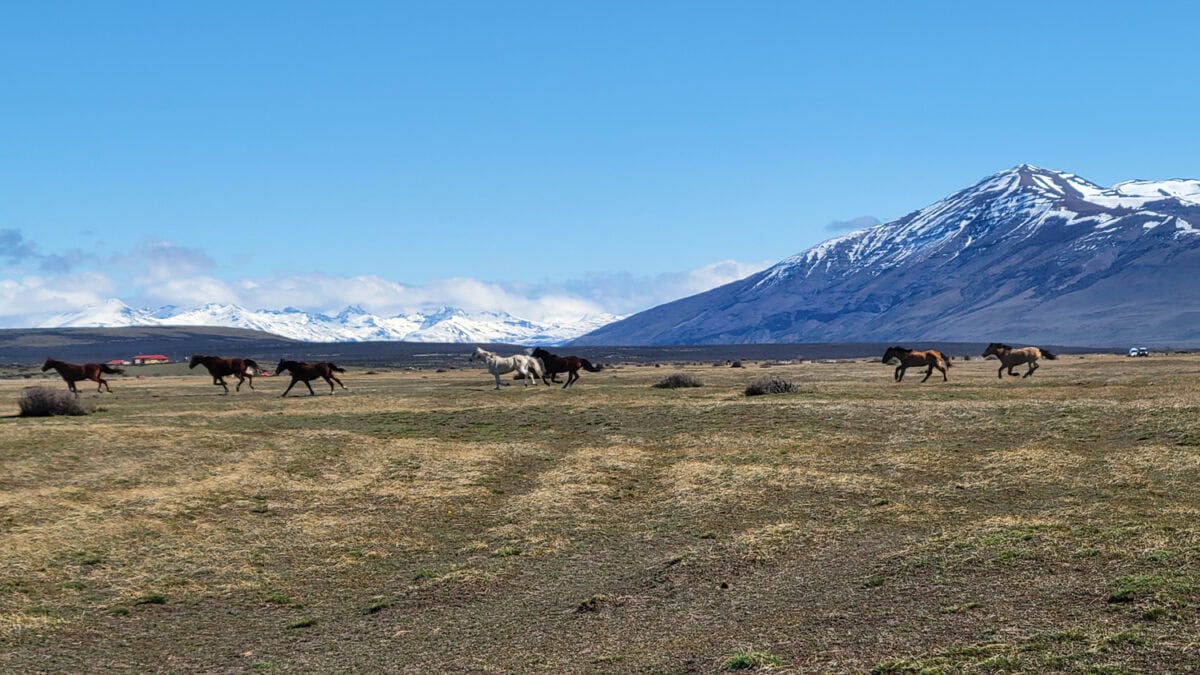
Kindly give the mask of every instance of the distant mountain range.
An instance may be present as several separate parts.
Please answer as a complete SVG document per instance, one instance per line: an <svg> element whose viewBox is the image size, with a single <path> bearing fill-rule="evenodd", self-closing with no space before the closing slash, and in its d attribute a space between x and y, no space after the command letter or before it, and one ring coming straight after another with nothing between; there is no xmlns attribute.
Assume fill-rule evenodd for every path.
<svg viewBox="0 0 1200 675"><path fill-rule="evenodd" d="M450 343L506 343L540 345L560 344L618 318L607 314L583 317L576 322L554 323L529 321L500 312L470 312L448 307L435 312L404 314L386 317L371 314L358 307L349 307L335 315L307 312L293 308L278 310L251 310L232 304L211 304L188 308L169 306L152 309L135 309L116 298L103 303L53 317L39 324L40 328L156 326L218 326L251 329L306 342L400 341Z"/></svg>
<svg viewBox="0 0 1200 675"><path fill-rule="evenodd" d="M610 345L907 341L940 340L986 342L991 340L1085 345L1150 344L1200 344L1200 180L1127 181L1106 189L1075 175L1021 164L897 220L831 239L749 277L706 292L653 308L600 328L576 340L575 344Z"/></svg>

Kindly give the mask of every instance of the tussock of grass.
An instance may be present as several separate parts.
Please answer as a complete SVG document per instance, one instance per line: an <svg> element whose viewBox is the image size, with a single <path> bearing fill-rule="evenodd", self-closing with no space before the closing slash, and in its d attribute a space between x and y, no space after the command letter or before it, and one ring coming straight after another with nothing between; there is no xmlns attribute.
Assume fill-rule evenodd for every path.
<svg viewBox="0 0 1200 675"><path fill-rule="evenodd" d="M697 377L689 373L674 373L664 378L652 386L661 389L696 388L704 386L701 380Z"/></svg>
<svg viewBox="0 0 1200 675"><path fill-rule="evenodd" d="M78 395L66 390L52 388L44 386L36 386L25 389L18 402L21 417L80 416L89 414L95 407L89 403L85 403Z"/></svg>
<svg viewBox="0 0 1200 675"><path fill-rule="evenodd" d="M791 381L779 375L771 375L758 378L751 382L746 388L744 392L746 396L755 396L762 395L795 393L801 391L800 387L795 384Z"/></svg>

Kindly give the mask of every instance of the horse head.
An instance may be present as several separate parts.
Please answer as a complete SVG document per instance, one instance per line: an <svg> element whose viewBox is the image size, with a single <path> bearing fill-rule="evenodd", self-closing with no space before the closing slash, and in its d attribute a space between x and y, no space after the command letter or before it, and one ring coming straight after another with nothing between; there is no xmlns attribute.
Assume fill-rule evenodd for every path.
<svg viewBox="0 0 1200 675"><path fill-rule="evenodd" d="M189 369L193 369L198 365L204 362L207 357L199 354L194 354L191 358L189 364Z"/></svg>
<svg viewBox="0 0 1200 675"><path fill-rule="evenodd" d="M467 361L471 362L480 361L486 361L488 357L492 355L491 353L480 347L476 347L474 351Z"/></svg>
<svg viewBox="0 0 1200 675"><path fill-rule="evenodd" d="M881 360L882 363L888 363L895 359L899 359L912 350L899 346L894 346L887 349Z"/></svg>
<svg viewBox="0 0 1200 675"><path fill-rule="evenodd" d="M988 346L981 356L985 358L991 355L995 355L999 358L1002 351L1007 351L1011 348L1001 343L992 342Z"/></svg>
<svg viewBox="0 0 1200 675"><path fill-rule="evenodd" d="M41 370L44 372L54 367L57 362L54 358L48 358L45 362Z"/></svg>
<svg viewBox="0 0 1200 675"><path fill-rule="evenodd" d="M542 359L552 356L552 354L539 346L532 351L531 356Z"/></svg>
<svg viewBox="0 0 1200 675"><path fill-rule="evenodd" d="M281 358L279 363L275 372L276 376L280 374L289 368L291 362Z"/></svg>

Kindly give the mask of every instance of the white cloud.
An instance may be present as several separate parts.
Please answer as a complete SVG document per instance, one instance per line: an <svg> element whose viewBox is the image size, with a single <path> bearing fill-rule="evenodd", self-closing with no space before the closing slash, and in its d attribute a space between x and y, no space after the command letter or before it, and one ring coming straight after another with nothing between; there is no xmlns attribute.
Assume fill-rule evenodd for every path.
<svg viewBox="0 0 1200 675"><path fill-rule="evenodd" d="M213 276L214 260L202 250L155 240L109 260L111 269L120 271L122 282L98 273L0 279L0 326L36 325L37 318L80 309L116 296L133 306L155 308L165 305L187 307L211 303L238 304L251 309L279 309L291 307L331 314L353 304L375 314L390 315L450 306L470 311L499 311L536 321L574 321L584 316L606 314L625 315L734 281L767 267L768 262L751 263L729 260L715 262L692 270L639 277L627 273L597 274L563 282L490 282L468 277L443 278L416 287L373 275L343 276L312 274L227 281ZM21 256L28 257L35 249L24 249ZM15 233L17 245L27 243Z"/></svg>
<svg viewBox="0 0 1200 675"><path fill-rule="evenodd" d="M29 276L21 278L0 279L0 326L15 327L26 327L37 323L31 317L45 316L77 309L102 302L117 292L117 285L104 274L92 273L57 277Z"/></svg>
<svg viewBox="0 0 1200 675"><path fill-rule="evenodd" d="M831 232L848 232L880 225L882 221L872 216L860 216L852 219L837 221L833 221L827 224L824 229Z"/></svg>

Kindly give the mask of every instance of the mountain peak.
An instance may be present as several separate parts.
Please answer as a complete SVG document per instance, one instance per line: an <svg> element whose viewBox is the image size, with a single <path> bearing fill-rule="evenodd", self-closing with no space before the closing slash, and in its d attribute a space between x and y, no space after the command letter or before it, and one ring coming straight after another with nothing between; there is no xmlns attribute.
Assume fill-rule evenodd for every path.
<svg viewBox="0 0 1200 675"><path fill-rule="evenodd" d="M995 174L897 220L822 242L746 279L639 313L580 338L577 344L682 344L748 342L852 342L927 339L989 341L999 334L1070 344L1118 344L1126 340L1200 340L1200 330L1180 317L1200 312L1200 295L1191 283L1200 269L1200 180L1128 181L1107 189L1073 174L1023 163Z"/></svg>

